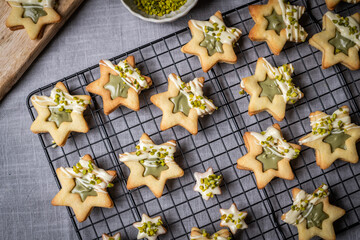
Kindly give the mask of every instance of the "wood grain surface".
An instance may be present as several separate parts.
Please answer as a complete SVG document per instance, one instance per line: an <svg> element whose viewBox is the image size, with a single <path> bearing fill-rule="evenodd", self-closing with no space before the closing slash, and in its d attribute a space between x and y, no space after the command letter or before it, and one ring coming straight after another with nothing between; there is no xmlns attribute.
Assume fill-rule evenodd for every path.
<svg viewBox="0 0 360 240"><path fill-rule="evenodd" d="M0 0L0 79L0 101L19 79L26 70L36 58L66 21L81 3L84 0L72 0L60 1L56 11L60 14L62 18L60 22L55 24L46 25L42 39L31 40L24 29L13 31L9 30L5 25L6 20L11 10L11 8L5 0Z"/></svg>

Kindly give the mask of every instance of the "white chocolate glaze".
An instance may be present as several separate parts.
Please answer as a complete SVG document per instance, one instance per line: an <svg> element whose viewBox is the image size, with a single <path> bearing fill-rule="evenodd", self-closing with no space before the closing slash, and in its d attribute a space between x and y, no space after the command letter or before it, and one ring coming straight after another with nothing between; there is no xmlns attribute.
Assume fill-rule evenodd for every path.
<svg viewBox="0 0 360 240"><path fill-rule="evenodd" d="M214 180L217 185L216 187L212 188L211 186L206 189L206 187L204 183L202 183L202 179L206 179L207 178L211 175L215 175L212 168L210 168L205 172L203 173L195 172L194 175L196 181L196 185L194 187L194 191L195 191L199 192L204 200L208 200L216 194L221 194L221 191L220 184L222 180L222 178ZM204 190L200 189L203 188L204 188Z"/></svg>
<svg viewBox="0 0 360 240"><path fill-rule="evenodd" d="M112 239L117 240L121 240L121 238L120 233L117 233L111 237L104 234L102 236L102 240L108 240Z"/></svg>
<svg viewBox="0 0 360 240"><path fill-rule="evenodd" d="M248 213L244 212L240 212L237 208L235 204L233 203L229 209L220 209L221 219L220 225L223 226L227 226L234 235L235 235L238 230L241 229L245 229L248 227L244 220Z"/></svg>
<svg viewBox="0 0 360 240"><path fill-rule="evenodd" d="M138 231L137 239L141 239L145 238L149 240L156 240L158 235L165 234L166 232L165 228L161 225L157 225L156 227L157 231L153 236L149 236L147 233ZM141 228L143 224L146 223L150 222L156 224L160 221L161 223L161 217L159 216L152 218L151 218L145 214L144 215L143 213L141 222L137 222L133 224L134 227L138 229L140 226Z"/></svg>
<svg viewBox="0 0 360 240"><path fill-rule="evenodd" d="M53 0L7 0L5 1L11 2L15 2L17 3L40 5L44 7L48 7L53 8L54 6L55 1Z"/></svg>

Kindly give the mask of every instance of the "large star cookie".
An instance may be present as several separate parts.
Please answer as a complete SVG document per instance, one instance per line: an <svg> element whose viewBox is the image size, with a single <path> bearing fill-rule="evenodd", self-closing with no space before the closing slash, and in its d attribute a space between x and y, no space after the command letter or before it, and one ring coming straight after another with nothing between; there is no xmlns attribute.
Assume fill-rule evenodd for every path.
<svg viewBox="0 0 360 240"><path fill-rule="evenodd" d="M56 170L57 176L59 178L62 188L51 201L52 205L57 206L68 206L72 208L78 221L81 222L85 221L90 214L93 207L102 207L109 208L113 207L113 202L105 188L113 186L112 182L116 176L116 171L109 170L107 171L97 167L94 163L90 155L86 155L81 158L77 164L72 167L66 167L68 168L61 167Z"/></svg>
<svg viewBox="0 0 360 240"><path fill-rule="evenodd" d="M322 68L325 69L330 67L338 63L340 63L352 70L356 70L360 69L359 53L360 41L360 14L356 13L348 17L342 17L339 15L328 11L323 17L323 31L314 35L313 37L309 39L309 44L323 52L322 59Z"/></svg>
<svg viewBox="0 0 360 240"><path fill-rule="evenodd" d="M49 97L36 95L31 98L32 105L34 106L38 114L30 129L35 133L44 133L49 132L55 142L59 146L64 146L67 140L68 136L72 131L85 133L88 132L89 128L83 116L83 111L85 110L91 99L89 95L70 95L64 84L62 82L58 82L52 90Z"/></svg>
<svg viewBox="0 0 360 240"><path fill-rule="evenodd" d="M266 41L269 47L274 54L279 55L287 41L298 42L304 42L308 34L307 34L302 26L298 22L305 10L305 7L301 6L294 6L284 2L283 0L269 0L268 4L264 5L253 5L249 6L249 10L252 17L255 22L255 26L250 31L249 38L254 41Z"/></svg>
<svg viewBox="0 0 360 240"><path fill-rule="evenodd" d="M207 233L205 229L198 229L200 228L193 227L191 230L190 239L193 240L229 240L231 239L230 232L226 229L222 229L215 233L211 235L208 233Z"/></svg>
<svg viewBox="0 0 360 240"><path fill-rule="evenodd" d="M198 118L214 112L217 108L210 99L203 95L203 89L204 77L197 78L187 83L183 82L180 77L173 73L168 76L168 91L151 96L150 101L163 111L163 116L161 121L160 128L163 131L168 129L174 126L179 125L188 130L191 134L196 135L198 131Z"/></svg>
<svg viewBox="0 0 360 240"><path fill-rule="evenodd" d="M334 10L335 8L341 1L349 3L353 3L354 4L360 2L360 0L325 0L325 2L329 10Z"/></svg>
<svg viewBox="0 0 360 240"><path fill-rule="evenodd" d="M130 174L127 183L127 187L129 190L144 185L148 186L149 188L157 198L161 198L166 180L180 177L184 174L183 170L178 166L174 160L174 154L176 150L176 142L172 140L157 146L145 132L141 137L139 143L136 147L137 151L129 153L127 152L119 155L119 161L124 163L128 167L130 168Z"/></svg>
<svg viewBox="0 0 360 240"><path fill-rule="evenodd" d="M301 147L298 145L289 143L283 138L280 127L277 123L272 126L268 127L266 131L260 133L252 132L246 132L244 135L244 140L248 153L237 160L237 169L250 170L254 172L257 182L257 186L259 189L263 188L275 177L290 180L294 179L294 175L291 168L289 161L298 157Z"/></svg>
<svg viewBox="0 0 360 240"><path fill-rule="evenodd" d="M11 7L12 8L9 16L6 21L6 26L12 30L16 30L24 28L27 32L31 40L41 37L44 26L48 24L59 22L61 18L59 14L53 9L54 5L54 1L52 0L6 0Z"/></svg>
<svg viewBox="0 0 360 240"><path fill-rule="evenodd" d="M315 236L318 236L324 239L335 239L335 234L333 226L333 222L340 218L345 214L345 210L330 204L328 196L328 185L323 184L312 194L308 194L303 190L296 188L292 189L293 200L293 204L288 212L282 215L282 220L289 224L295 225L298 228L299 240L308 240Z"/></svg>
<svg viewBox="0 0 360 240"><path fill-rule="evenodd" d="M316 162L322 170L330 167L333 162L338 159L352 163L358 163L359 157L356 148L356 144L360 139L360 127L351 122L351 119L349 115L349 109L347 106L343 106L331 115L327 115L326 113L319 111L314 112L310 114L310 123L313 131L300 139L298 143L315 149L316 158Z"/></svg>
<svg viewBox="0 0 360 240"><path fill-rule="evenodd" d="M123 105L135 111L140 110L139 101L139 95L142 90L149 88L152 84L151 78L141 74L139 69L135 67L135 61L134 56L128 56L125 60L121 61L116 65L113 65L109 60L101 60L99 64L100 68L100 78L89 84L86 88L87 91L102 96L104 112L107 116L121 105Z"/></svg>
<svg viewBox="0 0 360 240"><path fill-rule="evenodd" d="M112 236L108 236L110 235L104 233L102 236L102 240L121 240L121 238L120 233L116 233L116 234Z"/></svg>
<svg viewBox="0 0 360 240"><path fill-rule="evenodd" d="M236 28L230 28L225 25L220 11L217 11L214 15L210 17L209 21L190 20L188 24L192 34L192 40L181 48L182 52L195 55L199 57L202 68L204 72L208 72L217 62L223 62L233 64L237 62L237 57L234 51L233 46L238 40L242 34L240 30Z"/></svg>
<svg viewBox="0 0 360 240"><path fill-rule="evenodd" d="M220 209L221 219L220 226L223 227L228 227L232 233L234 236L238 230L246 229L248 227L244 220L247 216L247 212L240 212L237 208L235 203L233 203L229 209Z"/></svg>
<svg viewBox="0 0 360 240"><path fill-rule="evenodd" d="M304 96L300 89L293 84L291 76L294 70L292 64L285 64L280 67L274 67L264 58L259 58L256 67L255 74L242 80L240 85L251 97L248 110L248 114L251 116L263 111L266 111L272 115L276 120L281 121L283 120L285 116L286 104L293 104Z"/></svg>
<svg viewBox="0 0 360 240"><path fill-rule="evenodd" d="M201 194L203 199L205 200L209 200L209 199L214 197L214 195L219 194L221 194L221 190L220 185L222 181L223 177L219 175L214 174L212 167L208 168L206 172L203 173L195 172L194 175L196 182L196 183L193 189Z"/></svg>
<svg viewBox="0 0 360 240"><path fill-rule="evenodd" d="M138 231L137 239L141 239L145 238L149 240L156 240L158 236L167 233L166 229L162 226L163 223L160 216L155 217L151 218L145 214L142 214L142 218L140 222L136 222L132 225L139 230Z"/></svg>

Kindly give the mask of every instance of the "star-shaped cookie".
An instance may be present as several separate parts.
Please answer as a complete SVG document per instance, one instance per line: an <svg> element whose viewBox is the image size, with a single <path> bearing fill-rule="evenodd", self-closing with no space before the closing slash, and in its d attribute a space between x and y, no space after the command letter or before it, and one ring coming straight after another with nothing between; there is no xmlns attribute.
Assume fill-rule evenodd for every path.
<svg viewBox="0 0 360 240"><path fill-rule="evenodd" d="M323 17L323 31L314 35L309 40L309 44L323 52L322 59L322 68L325 69L334 65L340 63L352 70L356 70L360 69L359 53L360 41L359 33L360 13L356 13L349 17L342 17L339 15L328 11Z"/></svg>
<svg viewBox="0 0 360 240"><path fill-rule="evenodd" d="M140 222L136 222L132 225L139 230L138 231L137 239L141 239L145 238L149 240L156 240L157 236L167 233L166 229L162 226L163 222L162 221L161 216L156 216L158 217L151 218L145 214L142 214L142 218Z"/></svg>
<svg viewBox="0 0 360 240"><path fill-rule="evenodd" d="M201 194L204 200L208 200L216 195L221 194L221 190L220 185L222 181L223 177L219 175L214 174L212 167L208 168L206 172L203 173L195 172L194 175L196 182L196 183L193 189Z"/></svg>
<svg viewBox="0 0 360 240"><path fill-rule="evenodd" d="M25 28L31 40L38 38L40 38L45 25L54 23L59 22L61 18L59 14L53 9L54 1L50 0L36 1L35 5L34 3L29 4L29 1L25 0L15 0L13 1L7 0L11 8L12 8L9 16L6 21L6 26L12 30L16 30Z"/></svg>
<svg viewBox="0 0 360 240"><path fill-rule="evenodd" d="M89 84L86 88L87 91L102 96L104 112L107 116L109 114L122 105L137 112L140 108L139 103L139 95L142 90L149 88L152 84L152 78L142 75L139 69L135 67L135 61L134 56L128 56L125 60L121 61L116 65L113 65L109 60L101 60L99 64L100 68L100 78Z"/></svg>
<svg viewBox="0 0 360 240"><path fill-rule="evenodd" d="M293 204L290 211L282 215L282 220L290 224L294 225L298 228L299 240L308 240L315 236L318 236L324 239L335 239L335 232L333 226L333 222L340 218L345 214L345 210L330 204L329 199L328 186L324 183L312 194L308 194L303 190L296 188L292 189L293 200Z"/></svg>
<svg viewBox="0 0 360 240"><path fill-rule="evenodd" d="M116 171L110 170L106 171L97 167L90 155L86 155L81 158L77 164L72 167L63 168L63 167L56 169L57 176L61 184L62 188L51 201L52 205L57 206L67 206L72 208L78 221L81 222L85 221L90 214L93 207L102 207L109 208L113 207L113 202L105 188L113 186L112 182L116 176Z"/></svg>
<svg viewBox="0 0 360 240"><path fill-rule="evenodd" d="M252 17L255 22L255 26L249 31L249 38L253 41L266 41L270 49L275 55L279 55L287 41L298 42L305 42L307 35L308 35L304 29L298 22L305 11L305 7L301 6L294 6L284 2L283 0L269 0L266 5L253 5L249 6L249 10Z"/></svg>
<svg viewBox="0 0 360 240"><path fill-rule="evenodd" d="M58 82L52 90L49 97L45 96L40 96L34 95L31 99L32 104L35 108L38 114L30 129L34 133L44 133L49 132L57 146L64 146L71 131L84 133L88 132L89 128L83 116L83 111L85 110L91 99L89 95L70 95L66 87L62 82Z"/></svg>
<svg viewBox="0 0 360 240"><path fill-rule="evenodd" d="M207 21L190 20L188 24L192 34L192 39L180 49L182 52L198 56L203 70L204 72L208 72L217 62L223 62L233 64L237 62L237 57L232 46L238 41L242 33L239 29L231 27L227 27L224 23L221 12L218 11Z"/></svg>
<svg viewBox="0 0 360 240"><path fill-rule="evenodd" d="M301 148L299 145L288 143L283 137L279 124L273 124L272 126L268 127L266 131L260 133L252 132L246 132L244 135L244 140L248 153L237 160L237 169L250 170L254 172L256 179L258 188L261 189L265 187L274 177L290 180L294 179L294 175L291 168L289 161L298 157Z"/></svg>
<svg viewBox="0 0 360 240"><path fill-rule="evenodd" d="M298 143L315 149L316 158L316 162L322 170L330 167L333 162L338 159L352 163L357 163L359 159L356 147L356 143L360 140L360 127L351 122L351 119L349 115L349 108L346 106L342 106L331 115L327 115L326 113L319 111L314 112L309 115L310 123L312 128L312 132L301 138Z"/></svg>
<svg viewBox="0 0 360 240"><path fill-rule="evenodd" d="M128 152L119 155L119 161L124 163L130 170L130 174L128 178L127 187L129 190L135 188L145 185L149 187L149 188L157 198L161 198L166 180L180 177L184 174L183 170L178 166L174 160L174 154L176 150L176 142L172 140L157 146L146 133L143 133L139 143L136 147L137 151L128 153Z"/></svg>
<svg viewBox="0 0 360 240"><path fill-rule="evenodd" d="M229 240L231 239L230 232L226 229L222 229L211 235L208 233L207 233L205 229L201 229L194 227L191 230L190 239L193 240Z"/></svg>
<svg viewBox="0 0 360 240"><path fill-rule="evenodd" d="M116 233L116 234L112 236L108 236L110 235L104 233L102 236L102 240L121 240L121 238L120 233Z"/></svg>
<svg viewBox="0 0 360 240"><path fill-rule="evenodd" d="M196 135L198 131L198 118L214 112L217 108L210 99L203 95L203 91L202 90L204 81L204 77L197 78L187 83L183 82L180 77L173 73L168 76L168 91L151 96L150 101L163 111L163 116L161 121L160 128L163 131L175 126L179 125L188 130L191 134Z"/></svg>
<svg viewBox="0 0 360 240"><path fill-rule="evenodd" d="M353 3L354 4L360 2L360 0L325 0L325 2L329 10L334 10L335 8L341 1L349 3Z"/></svg>
<svg viewBox="0 0 360 240"><path fill-rule="evenodd" d="M247 212L240 212L237 208L235 203L233 203L229 209L220 209L221 219L220 226L223 227L228 227L232 233L234 236L238 230L246 229L248 227L244 220L247 216Z"/></svg>
<svg viewBox="0 0 360 240"><path fill-rule="evenodd" d="M241 82L240 87L244 89L251 97L248 109L248 114L251 116L263 111L266 111L273 116L276 120L281 121L283 120L285 116L286 104L293 104L304 96L300 89L293 84L291 76L294 70L292 64L285 64L280 67L274 67L264 58L259 58L256 67L255 74L249 77L244 78Z"/></svg>

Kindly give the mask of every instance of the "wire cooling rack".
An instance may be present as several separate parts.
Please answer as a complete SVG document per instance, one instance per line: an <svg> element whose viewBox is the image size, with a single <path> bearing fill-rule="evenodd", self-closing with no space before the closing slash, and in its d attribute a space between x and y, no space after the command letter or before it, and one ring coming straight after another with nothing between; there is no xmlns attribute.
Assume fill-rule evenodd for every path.
<svg viewBox="0 0 360 240"><path fill-rule="evenodd" d="M336 232L340 233L358 225L360 221L360 165L336 161L329 169L321 170L315 163L314 151L308 148L303 149L298 159L290 161L296 177L292 182L276 178L262 190L257 189L253 173L236 169L236 160L247 153L241 136L247 131L262 131L276 121L266 112L250 117L247 112L249 96L239 94L241 78L253 75L258 57L266 57L274 66L292 62L295 69L294 80L306 96L295 105L287 107L286 117L280 124L285 137L289 142L294 142L311 131L308 116L311 112L318 110L330 113L341 106L348 104L353 122L359 124L360 86L359 71L350 71L339 65L326 70L321 69L321 52L309 46L307 42L298 44L288 43L279 57L272 55L266 43L249 41L247 34L254 24L248 11L248 5L260 2L255 1L222 14L226 24L241 29L244 34L235 46L239 61L234 65L218 64L207 75L202 71L197 57L186 55L180 52L180 47L192 38L188 28L181 30L111 59L115 63L129 55L134 55L138 66L144 74L153 78L154 85L140 95L141 107L138 113L122 107L108 116L103 114L102 101L99 96L91 94L92 104L84 114L91 130L86 134L72 133L64 147L53 148L49 134L38 134L39 138L59 189L60 184L54 170L61 166L72 166L83 155L90 154L94 157L96 164L102 168L116 170L118 174L114 187L109 192L114 202L114 207L110 209L94 208L89 218L81 224L76 220L72 209L66 208L79 239L100 239L102 234L121 232L122 239L136 239L137 230L132 227L132 223L141 219L141 214L145 213L151 216L161 215L168 232L158 239L188 239L192 227L206 228L210 233L219 230L220 217L219 208L229 208L233 201L243 211L247 211L249 228L234 236L235 239L296 239L297 229L279 220L282 213L288 211L292 203L290 192L292 188L299 187L310 193L324 182L330 186L332 203L345 209L347 214L335 223ZM175 160L184 169L185 175L181 178L169 180L160 199L155 198L147 187L141 187L130 191L126 189L126 181L129 174L128 168L118 162L118 154L128 151L134 151L135 146L143 132L148 133L155 142L159 144L174 138L178 144ZM186 130L178 127L162 132L159 128L162 112L150 103L150 96L167 90L167 77L171 72L181 76L183 80L190 81L196 76L206 77L204 92L220 108L212 115L206 116L199 121L199 133L195 136L190 135ZM193 173L197 171L203 172L210 166L214 168L215 172L224 176L221 194L208 201L204 201L198 193L192 190L195 183ZM310 37L321 30L321 17L327 10L323 1L293 1L292 4L307 6L307 10L302 18L302 23ZM72 94L88 94L85 90L85 86L99 77L99 67L96 65L60 80L66 85ZM31 117L34 121L36 112L30 101L32 95L48 95L56 82L33 91L27 98L27 103ZM350 15L359 9L342 3L340 14Z"/></svg>

